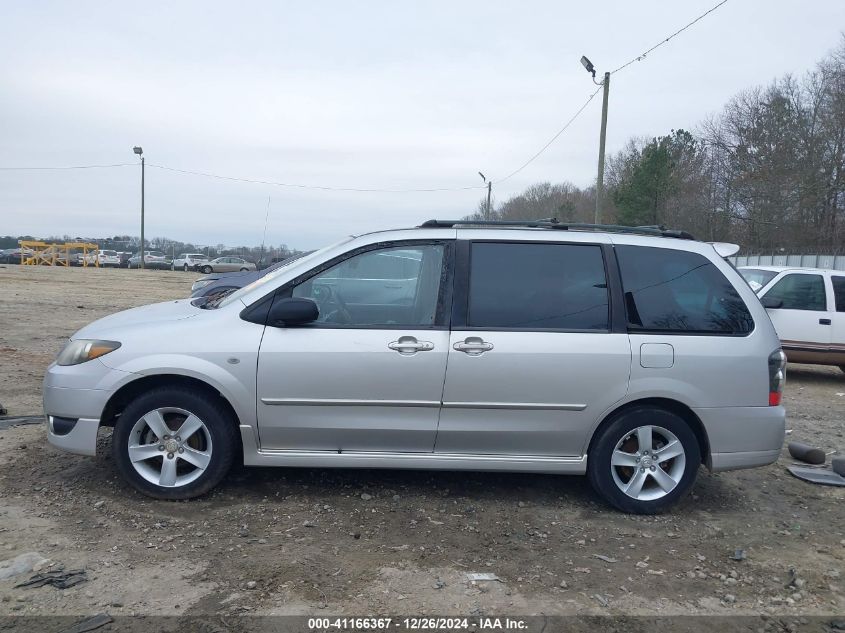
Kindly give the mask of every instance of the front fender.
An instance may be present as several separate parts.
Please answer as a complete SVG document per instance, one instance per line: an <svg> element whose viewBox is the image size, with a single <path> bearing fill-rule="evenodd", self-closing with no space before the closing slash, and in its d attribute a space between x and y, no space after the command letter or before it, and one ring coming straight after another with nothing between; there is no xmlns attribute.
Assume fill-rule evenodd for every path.
<svg viewBox="0 0 845 633"><path fill-rule="evenodd" d="M256 426L255 373L257 354L230 353L212 354L215 358L204 358L192 355L173 353L162 353L135 357L112 368L135 374L135 378L162 375L177 375L193 378L205 383L217 390L231 404L241 425Z"/></svg>

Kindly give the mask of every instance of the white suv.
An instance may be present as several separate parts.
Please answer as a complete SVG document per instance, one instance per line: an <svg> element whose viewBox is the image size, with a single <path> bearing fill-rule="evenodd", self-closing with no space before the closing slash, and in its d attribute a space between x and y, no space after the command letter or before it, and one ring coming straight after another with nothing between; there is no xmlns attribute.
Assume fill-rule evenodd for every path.
<svg viewBox="0 0 845 633"><path fill-rule="evenodd" d="M195 270L199 265L209 261L207 255L194 253L195 254L181 254L172 262L171 269L176 270L180 269L186 272L190 270Z"/></svg>
<svg viewBox="0 0 845 633"><path fill-rule="evenodd" d="M239 454L246 465L279 466L495 470L587 475L599 495L624 512L653 513L669 507L690 489L703 462L712 472L766 465L778 459L784 438L785 414L781 402L784 357L771 321L749 286L723 257L736 250L692 240L687 234L662 230L536 222L519 224L428 221L418 228L373 233L351 238L291 262L226 296L159 303L106 317L77 332L45 374L44 401L50 443L71 452L94 455L100 426L114 427L111 450L120 473L139 491L160 499L183 499L203 494L219 483Z"/></svg>
<svg viewBox="0 0 845 633"><path fill-rule="evenodd" d="M808 268L765 266L741 267L739 271L757 293L768 312L781 340L782 346L790 362L838 366L845 373L845 271Z"/></svg>

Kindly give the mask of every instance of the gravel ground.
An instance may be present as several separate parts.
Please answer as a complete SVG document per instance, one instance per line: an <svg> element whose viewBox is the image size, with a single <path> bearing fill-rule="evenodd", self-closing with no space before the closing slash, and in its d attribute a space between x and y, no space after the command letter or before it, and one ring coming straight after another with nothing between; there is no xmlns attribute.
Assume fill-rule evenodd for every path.
<svg viewBox="0 0 845 633"><path fill-rule="evenodd" d="M671 513L656 517L625 516L597 503L584 478L509 474L350 470L238 469L211 495L188 502L158 502L137 494L120 480L109 454L110 434L103 430L97 459L59 453L47 446L42 426L0 429L0 560L34 550L50 561L44 568L86 569L88 581L67 589L14 587L31 573L0 581L0 615L48 614L83 615L105 611L114 615L129 614L418 614L775 614L783 617L845 614L845 489L809 485L787 474L788 454L767 468L713 475L702 469L693 493ZM131 306L185 296L194 275L161 271L56 269L0 267L0 350L5 363L0 379L0 400L13 415L40 414L40 383L45 368L70 333L95 318ZM785 396L792 438L845 452L845 375L834 369L790 365ZM467 572L493 572L501 581L471 583ZM746 550L746 560L731 560L736 549Z"/></svg>

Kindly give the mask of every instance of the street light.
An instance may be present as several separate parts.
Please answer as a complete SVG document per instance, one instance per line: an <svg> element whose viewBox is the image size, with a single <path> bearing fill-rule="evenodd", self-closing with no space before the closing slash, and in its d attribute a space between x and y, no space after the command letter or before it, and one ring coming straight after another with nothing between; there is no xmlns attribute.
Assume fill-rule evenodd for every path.
<svg viewBox="0 0 845 633"><path fill-rule="evenodd" d="M144 221L144 172L145 170L143 152L142 147L138 146L133 147L133 152L141 158L141 225L140 248L140 265L141 269L145 269L145 256Z"/></svg>
<svg viewBox="0 0 845 633"><path fill-rule="evenodd" d="M594 218L594 223L599 224L601 216L601 200L604 192L603 182L605 159L605 149L607 118L609 85L610 83L610 72L605 72L602 83L596 81L596 71L594 65L586 56L582 56L580 62L584 67L592 76L593 82L603 87L603 99L599 154L598 171L596 186L596 202Z"/></svg>

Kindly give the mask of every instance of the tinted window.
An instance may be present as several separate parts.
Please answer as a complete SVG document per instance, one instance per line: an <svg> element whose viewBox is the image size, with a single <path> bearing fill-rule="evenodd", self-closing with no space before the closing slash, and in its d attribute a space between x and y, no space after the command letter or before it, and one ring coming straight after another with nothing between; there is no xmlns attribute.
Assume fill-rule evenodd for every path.
<svg viewBox="0 0 845 633"><path fill-rule="evenodd" d="M676 331L703 333L742 334L753 330L753 320L746 306L735 289L716 266L703 256L695 253L670 249L618 245L616 249L623 285L629 330Z"/></svg>
<svg viewBox="0 0 845 633"><path fill-rule="evenodd" d="M832 276L831 278L835 300L835 308L837 312L845 312L845 277L837 276Z"/></svg>
<svg viewBox="0 0 845 633"><path fill-rule="evenodd" d="M587 245L496 243L474 243L471 250L468 321L471 327L530 329L608 330L608 294L603 259L600 247Z"/></svg>
<svg viewBox="0 0 845 633"><path fill-rule="evenodd" d="M822 275L793 273L785 276L781 279L766 293L765 297L782 301L781 309L788 309L818 311L826 311L826 298L823 279Z"/></svg>
<svg viewBox="0 0 845 633"><path fill-rule="evenodd" d="M440 245L422 245L413 247L391 248L369 251L352 257L320 273L295 287L291 296L311 298L317 302L320 311L319 322L343 326L434 326L442 276L444 247Z"/></svg>

